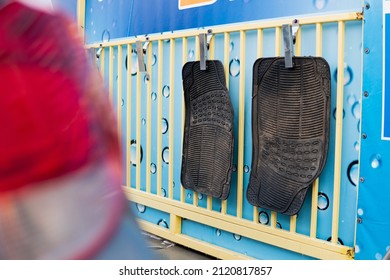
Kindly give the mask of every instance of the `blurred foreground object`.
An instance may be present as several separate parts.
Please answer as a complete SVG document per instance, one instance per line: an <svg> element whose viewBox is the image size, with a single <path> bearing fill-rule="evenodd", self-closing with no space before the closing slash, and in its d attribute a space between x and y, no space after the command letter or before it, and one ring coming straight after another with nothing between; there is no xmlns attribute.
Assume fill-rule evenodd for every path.
<svg viewBox="0 0 390 280"><path fill-rule="evenodd" d="M128 208L128 203L121 189L121 166L119 146L114 116L102 82L93 66L89 64L75 27L63 15L47 13L29 8L20 3L12 2L0 7L0 211L0 259L148 259L152 257Z"/></svg>

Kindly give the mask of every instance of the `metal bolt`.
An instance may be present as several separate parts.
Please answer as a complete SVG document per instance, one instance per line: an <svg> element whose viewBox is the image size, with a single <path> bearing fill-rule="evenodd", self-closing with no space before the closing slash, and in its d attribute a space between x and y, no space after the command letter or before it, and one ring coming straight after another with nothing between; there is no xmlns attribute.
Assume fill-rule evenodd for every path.
<svg viewBox="0 0 390 280"><path fill-rule="evenodd" d="M365 48L365 53L368 54L370 53L370 49L369 48Z"/></svg>
<svg viewBox="0 0 390 280"><path fill-rule="evenodd" d="M367 3L366 2L365 7L367 10L370 9L370 5L371 4Z"/></svg>
<svg viewBox="0 0 390 280"><path fill-rule="evenodd" d="M361 177L360 180L361 183L364 183L365 182L365 178L363 177Z"/></svg>
<svg viewBox="0 0 390 280"><path fill-rule="evenodd" d="M369 95L370 94L366 91L364 91L364 97L368 97Z"/></svg>
<svg viewBox="0 0 390 280"><path fill-rule="evenodd" d="M367 134L365 133L363 133L362 136L363 139L366 139L367 138Z"/></svg>
<svg viewBox="0 0 390 280"><path fill-rule="evenodd" d="M357 218L357 223L361 224L362 222L362 218L358 217L360 218Z"/></svg>

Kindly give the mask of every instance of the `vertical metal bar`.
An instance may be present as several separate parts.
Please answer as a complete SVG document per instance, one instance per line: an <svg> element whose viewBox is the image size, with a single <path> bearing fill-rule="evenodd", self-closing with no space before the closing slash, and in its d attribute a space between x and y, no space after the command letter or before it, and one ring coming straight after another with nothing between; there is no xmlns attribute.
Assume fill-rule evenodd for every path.
<svg viewBox="0 0 390 280"><path fill-rule="evenodd" d="M281 27L275 27L275 56L281 56L282 39L281 32ZM273 211L271 211L270 226L273 228L275 228L277 223L277 213Z"/></svg>
<svg viewBox="0 0 390 280"><path fill-rule="evenodd" d="M170 85L169 118L169 169L168 180L169 198L173 200L173 187L174 155L174 135L175 125L174 121L175 111L175 86L174 88L175 82L175 39L171 39L170 42L170 66L169 64L170 70Z"/></svg>
<svg viewBox="0 0 390 280"><path fill-rule="evenodd" d="M244 139L245 113L245 64L246 42L246 35L245 31L240 31L240 67L239 90L239 101L238 124L238 149L237 186L237 217L240 218L242 217L243 199L243 186L244 152Z"/></svg>
<svg viewBox="0 0 390 280"><path fill-rule="evenodd" d="M114 103L113 100L113 74L114 70L113 68L114 52L114 48L115 47L111 46L109 48L109 75L108 79L109 83L109 99L112 104Z"/></svg>
<svg viewBox="0 0 390 280"><path fill-rule="evenodd" d="M150 171L151 159L151 96L150 96L152 89L152 42L149 42L147 49L147 73L149 74L149 78L147 82L147 87L146 104L147 108L146 117L146 192L149 193L151 192L151 175Z"/></svg>
<svg viewBox="0 0 390 280"><path fill-rule="evenodd" d="M77 24L79 31L79 32L82 37L82 41L84 44L85 40L85 12L86 0L78 0L77 3Z"/></svg>
<svg viewBox="0 0 390 280"><path fill-rule="evenodd" d="M185 120L185 107L184 96L184 92L182 92L182 106L181 111L182 109L181 120L181 130L182 128L181 135L182 142L181 145L181 150L183 154L182 148L183 149L184 132ZM187 62L188 54L188 41L187 37L183 37L182 42L182 61L183 67L186 62ZM185 202L185 191L184 187L180 184L180 200L181 202Z"/></svg>
<svg viewBox="0 0 390 280"><path fill-rule="evenodd" d="M130 147L131 135L131 120L132 122L131 113L132 100L131 95L131 78L132 80L131 71L131 52L132 48L131 44L127 44L127 66L126 81L127 85L126 90L126 141L126 183L127 187L131 187L131 169L130 171L131 166L130 162L131 160L130 151L131 145Z"/></svg>
<svg viewBox="0 0 390 280"><path fill-rule="evenodd" d="M337 243L338 239L339 222L340 200L341 171L342 148L343 116L343 109L344 87L344 60L345 38L345 25L344 21L338 21L338 55L337 78L336 117L335 147L334 181L333 207L332 216L332 234L331 243Z"/></svg>
<svg viewBox="0 0 390 280"><path fill-rule="evenodd" d="M230 47L230 33L226 32L224 34L224 63L226 82L226 86L229 90L229 80L230 76L229 75L229 71ZM227 200L223 200L221 203L221 212L222 214L226 214L227 212Z"/></svg>
<svg viewBox="0 0 390 280"><path fill-rule="evenodd" d="M157 112L157 195L159 196L161 195L162 183L162 136L161 132L162 128L162 101L163 67L163 42L160 38L158 41L158 82L157 107L158 105Z"/></svg>
<svg viewBox="0 0 390 280"><path fill-rule="evenodd" d="M117 83L117 122L118 126L117 128L120 141L122 142L122 58L123 54L122 45L118 45L117 64L117 72L118 76Z"/></svg>
<svg viewBox="0 0 390 280"><path fill-rule="evenodd" d="M319 177L313 184L312 189L312 193L311 212L310 233L310 237L312 238L316 238L317 232L317 220L318 214L317 216L318 210L318 199L319 181ZM322 24L317 22L316 27L316 56L321 58L322 54Z"/></svg>
<svg viewBox="0 0 390 280"><path fill-rule="evenodd" d="M141 78L142 72L140 72L137 67L136 82L136 189L140 191L141 183L141 92Z"/></svg>
<svg viewBox="0 0 390 280"><path fill-rule="evenodd" d="M257 57L259 58L263 56L263 29L258 29L257 32ZM259 218L259 207L255 206L253 208L253 221L256 223L260 223Z"/></svg>

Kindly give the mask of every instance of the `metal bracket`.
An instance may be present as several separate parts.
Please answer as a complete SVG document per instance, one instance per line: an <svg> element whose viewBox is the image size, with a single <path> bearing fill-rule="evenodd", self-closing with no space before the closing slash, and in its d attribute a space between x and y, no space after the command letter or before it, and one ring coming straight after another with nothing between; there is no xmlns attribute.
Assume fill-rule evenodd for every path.
<svg viewBox="0 0 390 280"><path fill-rule="evenodd" d="M138 70L140 73L144 72L147 80L149 80L149 75L147 72L147 71L144 59L144 54L146 54L146 51L149 43L149 39L147 38L145 39L148 41L146 41L143 46L141 41L136 41L136 46L138 61Z"/></svg>
<svg viewBox="0 0 390 280"><path fill-rule="evenodd" d="M208 52L210 42L213 35L211 29L210 29L205 33L199 34L200 55L200 70L206 70L207 50Z"/></svg>
<svg viewBox="0 0 390 280"><path fill-rule="evenodd" d="M291 68L293 67L293 63L292 59L294 56L294 46L296 39L296 34L299 28L299 22L296 18L294 21L293 19L292 25L288 24L286 24L282 25L283 40L284 44L285 58L285 67L287 68Z"/></svg>

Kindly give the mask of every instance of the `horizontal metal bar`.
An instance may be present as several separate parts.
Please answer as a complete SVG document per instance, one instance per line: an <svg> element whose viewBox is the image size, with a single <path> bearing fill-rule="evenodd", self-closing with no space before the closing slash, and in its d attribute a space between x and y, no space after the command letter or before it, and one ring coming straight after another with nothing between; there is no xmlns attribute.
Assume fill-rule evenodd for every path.
<svg viewBox="0 0 390 280"><path fill-rule="evenodd" d="M277 229L264 225L255 223L251 221L239 218L229 215L225 215L215 211L210 211L201 207L197 207L187 204L128 188L124 188L124 191L130 200L134 202L188 219L202 224L211 225L215 228L232 232L262 242L309 256L321 259L330 259L334 260L339 259L353 259L353 248L344 245L336 244L323 240L311 238L305 235L297 233L292 234L288 231Z"/></svg>
<svg viewBox="0 0 390 280"><path fill-rule="evenodd" d="M172 39L186 37L196 36L204 32L204 30L188 30L184 31L179 31L172 33L149 35L148 37L138 38L133 37L122 39L108 41L108 42L88 44L85 46L88 48L97 48L103 46L113 46L125 44L134 43L139 40L139 41L143 42L147 40L152 41ZM214 27L212 28L214 36L216 34L227 32L235 32L269 28L282 27L283 24L288 24L292 22L293 18L282 18L284 19L266 20L241 24L232 24ZM300 18L300 26L319 23L326 23L342 21L362 20L362 12L348 12L350 13L345 13L326 15L319 15Z"/></svg>
<svg viewBox="0 0 390 280"><path fill-rule="evenodd" d="M173 232L168 229L153 224L142 220L139 220L138 222L143 230L150 233L166 239L193 249L207 254L215 257L219 259L230 260L244 260L253 259L248 256L211 244L182 234L178 234Z"/></svg>

